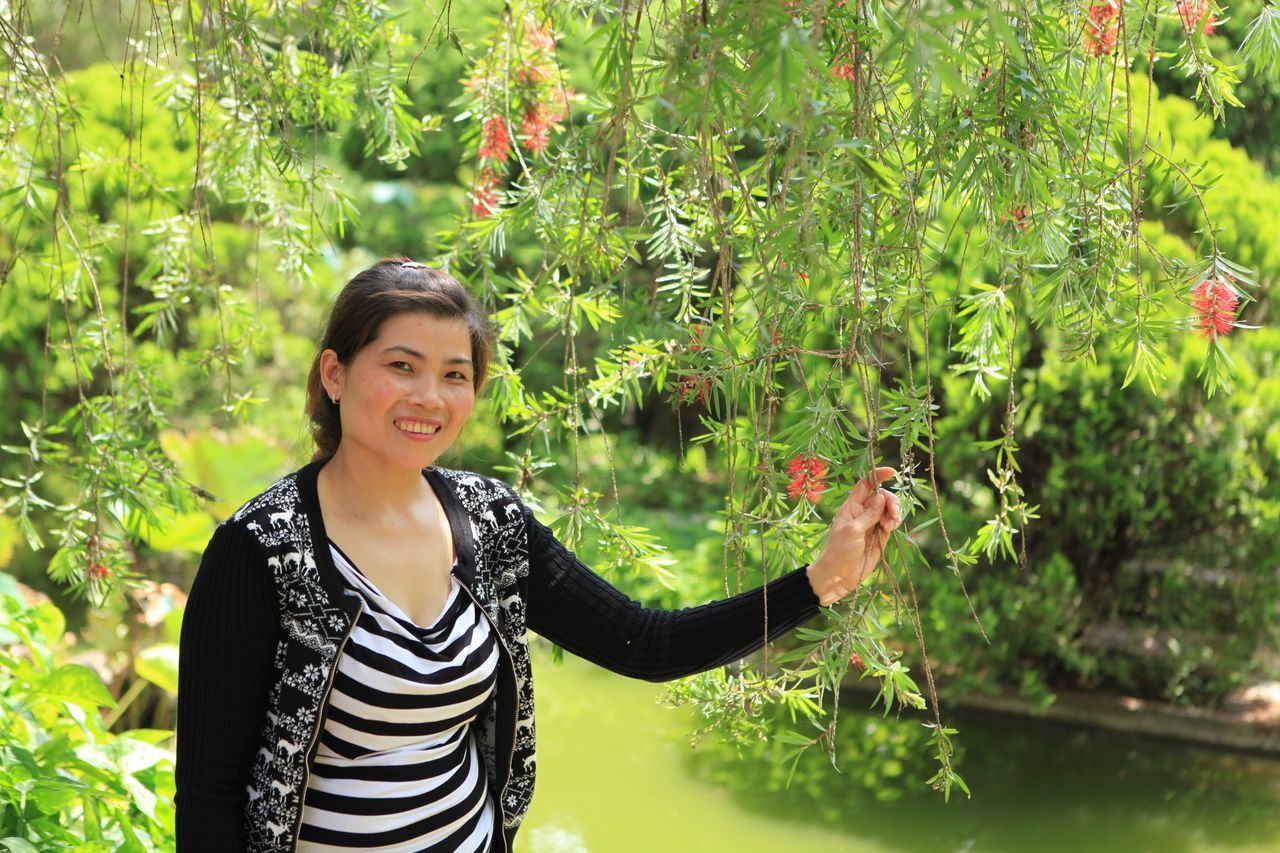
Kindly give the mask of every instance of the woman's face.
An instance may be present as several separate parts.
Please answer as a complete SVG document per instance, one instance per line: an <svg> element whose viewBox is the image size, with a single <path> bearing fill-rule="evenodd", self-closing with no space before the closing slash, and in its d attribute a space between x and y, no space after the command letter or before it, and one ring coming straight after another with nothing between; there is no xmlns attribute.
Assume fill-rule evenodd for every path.
<svg viewBox="0 0 1280 853"><path fill-rule="evenodd" d="M333 350L325 350L321 357L321 376L328 394L339 399L342 436L339 450L375 458L392 466L418 470L434 463L455 440L472 412L475 403L474 376L469 329L464 320L442 319L425 313L407 312L391 316L384 322L378 335L344 366Z"/></svg>

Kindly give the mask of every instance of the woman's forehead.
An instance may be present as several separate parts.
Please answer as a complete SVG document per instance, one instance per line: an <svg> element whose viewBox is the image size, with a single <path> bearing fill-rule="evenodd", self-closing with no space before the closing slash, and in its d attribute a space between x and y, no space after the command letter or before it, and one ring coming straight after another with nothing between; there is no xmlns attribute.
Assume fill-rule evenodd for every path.
<svg viewBox="0 0 1280 853"><path fill-rule="evenodd" d="M443 353L452 355L454 350L468 356L471 349L470 329L464 319L458 318L443 318L420 312L403 312L391 316L383 323L376 338L370 342L370 347L379 351L395 350L423 358Z"/></svg>

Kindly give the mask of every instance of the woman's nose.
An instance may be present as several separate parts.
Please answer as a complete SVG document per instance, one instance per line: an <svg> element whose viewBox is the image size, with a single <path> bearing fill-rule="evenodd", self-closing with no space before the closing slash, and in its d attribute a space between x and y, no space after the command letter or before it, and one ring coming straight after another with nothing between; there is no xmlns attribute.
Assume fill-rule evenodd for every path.
<svg viewBox="0 0 1280 853"><path fill-rule="evenodd" d="M442 408L443 401L438 382L434 377L424 376L413 384L410 393L410 402L431 410Z"/></svg>

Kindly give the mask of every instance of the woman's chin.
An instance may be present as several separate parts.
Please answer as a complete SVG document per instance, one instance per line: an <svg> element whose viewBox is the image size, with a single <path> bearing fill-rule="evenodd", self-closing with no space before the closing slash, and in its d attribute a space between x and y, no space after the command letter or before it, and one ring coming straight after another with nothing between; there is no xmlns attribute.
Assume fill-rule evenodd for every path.
<svg viewBox="0 0 1280 853"><path fill-rule="evenodd" d="M434 442L428 444L415 442L410 448L396 448L396 452L387 452L387 448L373 448L366 446L366 453L357 454L365 461L356 464L372 466L385 471L402 470L407 473L416 472L436 464L437 460L449 450L451 444L442 442L438 444ZM352 455L349 460L354 462L356 457Z"/></svg>

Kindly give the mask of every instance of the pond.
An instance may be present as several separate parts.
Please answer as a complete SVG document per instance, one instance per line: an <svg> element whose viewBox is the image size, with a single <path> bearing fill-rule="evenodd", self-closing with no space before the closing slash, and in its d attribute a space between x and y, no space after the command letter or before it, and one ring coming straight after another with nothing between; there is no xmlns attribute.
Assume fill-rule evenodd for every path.
<svg viewBox="0 0 1280 853"><path fill-rule="evenodd" d="M811 750L787 789L785 769L762 755L737 758L732 748L711 739L692 750L686 734L697 726L690 713L658 705L661 686L623 679L569 656L557 666L544 649L535 658L538 693L539 779L533 806L516 846L516 853L626 853L630 851L775 851L787 849L851 853L882 851L1127 851L1280 851L1280 761L1019 719L971 716L949 717L964 751L957 767L974 793L970 800L955 791L949 804L921 783L934 772L923 752L918 722L888 722L879 714L842 708L838 774L824 755Z"/></svg>

